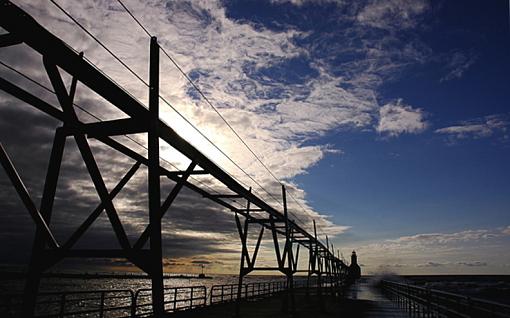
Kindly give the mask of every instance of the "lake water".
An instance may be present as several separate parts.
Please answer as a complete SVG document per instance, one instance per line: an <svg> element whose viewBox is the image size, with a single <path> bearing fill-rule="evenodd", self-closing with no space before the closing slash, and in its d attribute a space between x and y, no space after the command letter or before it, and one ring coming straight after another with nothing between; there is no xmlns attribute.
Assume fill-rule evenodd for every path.
<svg viewBox="0 0 510 318"><path fill-rule="evenodd" d="M417 276L371 277L375 280L382 278L407 282L414 285L456 293L504 303L510 304L510 276L506 275L440 275L436 276L424 275ZM151 288L150 279L90 278L86 279L66 278L43 278L40 290L45 292L64 291L82 291L93 290L130 289L134 291L141 289ZM165 287L206 286L208 293L213 285L235 284L239 281L237 275L228 275L214 274L210 279L186 278L168 278L164 280ZM0 280L0 295L21 293L23 289L23 280L18 278L11 278L3 276ZM285 277L281 275L277 276L263 275L251 275L244 278L244 283L279 281L284 281ZM299 277L295 280L303 279Z"/></svg>
<svg viewBox="0 0 510 318"><path fill-rule="evenodd" d="M444 291L448 292L497 302L506 304L510 304L510 275L420 275L416 276L399 276L389 277L389 280L395 280L422 287Z"/></svg>
<svg viewBox="0 0 510 318"><path fill-rule="evenodd" d="M134 291L151 287L151 283L150 279L130 278L43 278L41 281L40 291L46 292L65 291L84 291L95 290L130 289ZM227 275L217 274L205 279L191 278L164 278L165 287L205 286L209 292L213 285L237 284L238 280L238 275ZM14 294L21 293L23 289L23 280L18 278L9 279L8 277L4 277L0 282L0 294ZM285 281L285 276L254 275L245 277L243 283L265 282L274 281Z"/></svg>

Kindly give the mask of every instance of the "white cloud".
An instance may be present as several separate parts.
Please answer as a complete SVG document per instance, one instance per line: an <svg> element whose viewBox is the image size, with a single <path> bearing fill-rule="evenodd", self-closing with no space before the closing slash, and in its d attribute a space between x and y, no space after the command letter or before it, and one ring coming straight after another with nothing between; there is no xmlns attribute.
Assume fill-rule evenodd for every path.
<svg viewBox="0 0 510 318"><path fill-rule="evenodd" d="M435 233L419 234L411 236L405 236L401 237L394 241L396 243L410 244L429 245L445 245L451 243L474 241L483 240L495 237L497 234L488 230L467 230L459 232L451 233Z"/></svg>
<svg viewBox="0 0 510 318"><path fill-rule="evenodd" d="M447 267L445 266L452 267L462 266L471 267L485 267L488 265L487 262L479 261L471 261L451 262L442 262L428 261L428 262L420 264L414 265L417 267Z"/></svg>
<svg viewBox="0 0 510 318"><path fill-rule="evenodd" d="M357 15L357 20L362 24L381 29L397 29L395 30L411 28L416 26L418 16L426 11L429 7L428 1L424 0L374 0L364 7Z"/></svg>
<svg viewBox="0 0 510 318"><path fill-rule="evenodd" d="M400 99L395 102L388 103L380 108L379 113L379 122L376 128L377 132L391 136L397 136L403 133L419 133L423 131L427 128L427 123L425 120L425 113L420 109L415 109L410 106L405 104Z"/></svg>
<svg viewBox="0 0 510 318"><path fill-rule="evenodd" d="M507 133L508 127L510 123L508 119L508 115L491 115L484 117L462 122L458 125L446 127L435 130L436 133L446 135L451 138L456 139L474 138L477 139L491 136L497 133L502 133L504 139L508 138Z"/></svg>

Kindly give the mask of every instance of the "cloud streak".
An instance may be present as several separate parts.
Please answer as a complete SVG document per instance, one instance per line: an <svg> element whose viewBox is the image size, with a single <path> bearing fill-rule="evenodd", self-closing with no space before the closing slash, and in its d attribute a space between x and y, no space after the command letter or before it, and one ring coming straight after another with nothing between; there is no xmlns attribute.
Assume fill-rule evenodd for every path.
<svg viewBox="0 0 510 318"><path fill-rule="evenodd" d="M475 139L486 138L497 134L501 134L503 139L508 139L508 128L510 125L509 116L506 114L496 114L461 122L460 124L446 127L435 130L435 133L447 136L451 141L471 138Z"/></svg>
<svg viewBox="0 0 510 318"><path fill-rule="evenodd" d="M478 57L473 51L463 52L459 51L455 51L449 54L449 59L444 67L447 72L447 74L443 76L440 80L440 82L443 82L461 78L465 73L476 61Z"/></svg>

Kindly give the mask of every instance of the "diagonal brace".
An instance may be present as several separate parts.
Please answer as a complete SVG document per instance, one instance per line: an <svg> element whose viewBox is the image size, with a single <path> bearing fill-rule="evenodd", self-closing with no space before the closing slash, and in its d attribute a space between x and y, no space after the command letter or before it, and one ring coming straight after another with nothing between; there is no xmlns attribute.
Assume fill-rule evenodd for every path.
<svg viewBox="0 0 510 318"><path fill-rule="evenodd" d="M37 226L43 232L52 248L58 248L59 246L47 224L37 209L20 177L11 161L1 143L0 144L0 160L3 167L21 199Z"/></svg>
<svg viewBox="0 0 510 318"><path fill-rule="evenodd" d="M74 137L95 187L98 194L104 206L108 217L121 246L127 249L131 249L130 244L128 239L113 203L109 198L109 194L87 140L83 134L75 134ZM43 63L65 115L66 119L64 123L68 123L75 127L78 122L78 119L72 105L76 88L77 80L75 76L73 78L69 95L68 94L59 72L56 66L53 62L49 61L47 57L43 57Z"/></svg>
<svg viewBox="0 0 510 318"><path fill-rule="evenodd" d="M69 249L76 243L99 216L104 210L104 204L100 203L93 211L89 216L72 235L68 240L62 247L65 251ZM112 201L128 182L140 167L141 162L136 162L114 188L109 195L109 199Z"/></svg>
<svg viewBox="0 0 510 318"><path fill-rule="evenodd" d="M298 261L299 257L300 245L298 244L297 246L295 258L293 260L293 271L296 272L297 270Z"/></svg>
<svg viewBox="0 0 510 318"><path fill-rule="evenodd" d="M279 268L282 268L283 266L282 258L280 248L278 238L278 234L275 225L274 217L271 214L269 218L270 220L271 230L274 244L277 261Z"/></svg>
<svg viewBox="0 0 510 318"><path fill-rule="evenodd" d="M245 227L244 232L239 217L236 212L235 216L235 219L237 227L240 237L242 245L242 256L246 261L249 268L251 263L247 247L247 224L245 220Z"/></svg>
<svg viewBox="0 0 510 318"><path fill-rule="evenodd" d="M160 209L160 219L162 219L174 201L189 177L193 172L193 171L196 166L196 162L191 162L181 178L176 184L162 205ZM136 242L133 247L135 249L141 249L145 244L149 238L150 234L151 225L149 224Z"/></svg>
<svg viewBox="0 0 510 318"><path fill-rule="evenodd" d="M255 249L253 253L252 258L250 265L250 268L253 269L255 265L256 260L258 253L261 241L263 236L264 230L265 229L262 225L257 241Z"/></svg>

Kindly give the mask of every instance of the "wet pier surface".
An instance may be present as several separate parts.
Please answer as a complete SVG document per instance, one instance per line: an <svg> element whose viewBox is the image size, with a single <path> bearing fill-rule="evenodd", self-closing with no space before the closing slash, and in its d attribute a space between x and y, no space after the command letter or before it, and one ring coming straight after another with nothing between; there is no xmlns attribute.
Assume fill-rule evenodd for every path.
<svg viewBox="0 0 510 318"><path fill-rule="evenodd" d="M297 290L295 293L295 314L287 314L282 309L283 296L277 296L255 301L242 302L241 313L240 317L252 318L259 317L263 318L268 317L311 317L315 318L330 317L367 317L371 318L378 317L393 317L398 318L405 317L409 317L408 314L399 309L378 290L372 286L367 280L362 279L348 289L343 299L336 298L332 296L323 296L322 300L316 295L306 295L305 290ZM179 313L171 316L173 317L235 317L235 304L229 303L207 307L202 309Z"/></svg>
<svg viewBox="0 0 510 318"><path fill-rule="evenodd" d="M370 282L365 279L361 279L358 283L354 284L346 293L346 302L351 304L353 306L351 313L353 317L367 317L371 318L380 317L410 317L407 313L403 311L399 308L387 298L377 289L370 284Z"/></svg>

